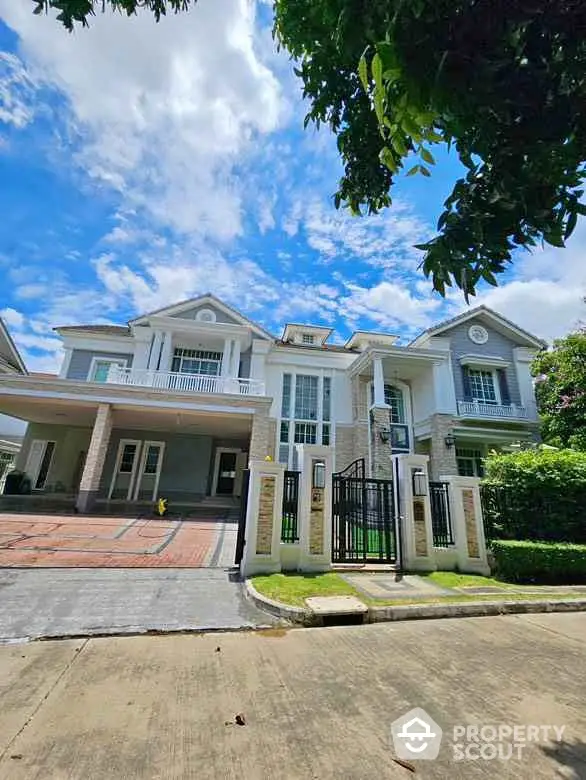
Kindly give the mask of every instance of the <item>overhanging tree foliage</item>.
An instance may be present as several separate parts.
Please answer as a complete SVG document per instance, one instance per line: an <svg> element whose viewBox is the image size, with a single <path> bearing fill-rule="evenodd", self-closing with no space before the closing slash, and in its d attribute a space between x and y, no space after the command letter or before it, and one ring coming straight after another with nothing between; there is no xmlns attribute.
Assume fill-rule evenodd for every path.
<svg viewBox="0 0 586 780"><path fill-rule="evenodd" d="M542 432L544 440L553 444L586 451L586 331L580 331L555 341L553 349L539 354L533 363L532 371L536 378L536 395L539 411L542 417Z"/></svg>
<svg viewBox="0 0 586 780"><path fill-rule="evenodd" d="M481 279L493 284L511 261L514 248L530 248L541 240L562 248L586 208L581 202L586 156L586 6L585 0L275 0L275 36L294 58L310 107L306 122L327 123L335 134L345 170L334 199L337 207L346 206L354 213L374 213L391 204L390 193L394 180L408 162L408 175L429 176L434 160L431 147L442 142L454 146L467 174L457 181L438 222L438 234L423 246L423 269L439 292L454 283L471 295ZM37 12L48 6L61 10L60 18L70 30L74 21L84 22L95 6L107 5L130 13L145 5L158 17L168 8L177 11L189 6L189 0L34 0Z"/></svg>

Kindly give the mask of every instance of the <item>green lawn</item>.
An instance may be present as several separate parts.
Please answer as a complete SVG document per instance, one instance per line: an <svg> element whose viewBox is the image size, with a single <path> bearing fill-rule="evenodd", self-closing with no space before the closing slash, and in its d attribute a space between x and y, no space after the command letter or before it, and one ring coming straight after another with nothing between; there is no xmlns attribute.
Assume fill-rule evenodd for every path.
<svg viewBox="0 0 586 780"><path fill-rule="evenodd" d="M370 598L352 586L336 573L331 572L323 574L308 575L286 574L259 575L252 577L253 586L258 592L275 601L298 607L305 607L305 599L314 596L328 596L345 595L354 596L370 606L380 606L416 604L453 603L480 601L492 601L501 598L499 594L481 595L458 593L445 596L431 596L423 598L377 599ZM512 592L513 585L499 581L494 578L448 572L433 572L419 575L443 588L497 586L503 588L503 599L528 600L539 598L538 594ZM583 598L584 594L569 592L559 592L554 594L548 593L547 598Z"/></svg>

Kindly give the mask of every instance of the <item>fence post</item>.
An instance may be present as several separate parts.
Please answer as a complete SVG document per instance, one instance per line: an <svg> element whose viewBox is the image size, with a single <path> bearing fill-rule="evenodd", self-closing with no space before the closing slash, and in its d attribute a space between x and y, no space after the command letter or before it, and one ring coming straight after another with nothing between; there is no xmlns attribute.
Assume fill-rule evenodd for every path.
<svg viewBox="0 0 586 780"><path fill-rule="evenodd" d="M442 476L441 480L449 484L449 496L452 524L457 557L457 564L459 571L486 575L490 575L490 568L488 564L480 491L480 480L476 477L452 476Z"/></svg>
<svg viewBox="0 0 586 780"><path fill-rule="evenodd" d="M309 445L297 445L298 458L301 469L299 495L299 545L300 551L299 568L303 571L325 571L331 569L332 507L332 482L333 448L329 446Z"/></svg>
<svg viewBox="0 0 586 780"><path fill-rule="evenodd" d="M251 460L249 466L250 474L246 521L244 554L240 566L241 575L246 576L257 573L273 573L281 570L280 552L284 475L285 468L283 464L259 460Z"/></svg>
<svg viewBox="0 0 586 780"><path fill-rule="evenodd" d="M433 537L430 506L428 469L429 455L409 455L405 454L392 457L397 462L399 505L397 509L399 516L398 522L402 524L400 536L402 543L402 550L401 567L406 570L430 571L437 569L433 548ZM427 487L426 495L414 495L413 480L413 474L418 472L424 474L424 480Z"/></svg>

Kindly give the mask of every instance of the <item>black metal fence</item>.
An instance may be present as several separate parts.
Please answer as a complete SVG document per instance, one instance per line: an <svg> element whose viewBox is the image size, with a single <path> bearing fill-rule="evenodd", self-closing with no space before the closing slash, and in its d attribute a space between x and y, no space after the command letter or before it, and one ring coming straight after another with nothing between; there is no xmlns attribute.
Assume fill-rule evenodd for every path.
<svg viewBox="0 0 586 780"><path fill-rule="evenodd" d="M482 483L481 488L481 496L486 538L489 542L494 539L511 539L586 544L586 487L570 485L554 489L549 486L537 487L531 490L524 490L510 485L495 483Z"/></svg>
<svg viewBox="0 0 586 780"><path fill-rule="evenodd" d="M284 485L282 513L281 541L287 543L297 543L299 540L298 517L299 489L299 482L300 472L296 471L285 471L284 476Z"/></svg>
<svg viewBox="0 0 586 780"><path fill-rule="evenodd" d="M439 547L446 548L454 544L454 539L450 512L449 495L449 487L447 482L429 482L433 538L433 543L434 547Z"/></svg>
<svg viewBox="0 0 586 780"><path fill-rule="evenodd" d="M393 483L388 480L379 480L354 477L344 477L340 474L334 474L333 483L332 561L338 563L360 562L379 563L395 563L397 559L397 543L394 508Z"/></svg>

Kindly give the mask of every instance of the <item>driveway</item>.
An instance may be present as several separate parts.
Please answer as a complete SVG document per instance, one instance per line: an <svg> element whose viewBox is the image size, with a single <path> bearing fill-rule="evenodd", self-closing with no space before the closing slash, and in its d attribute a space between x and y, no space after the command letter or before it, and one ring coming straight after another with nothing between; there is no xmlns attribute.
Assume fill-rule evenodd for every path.
<svg viewBox="0 0 586 780"><path fill-rule="evenodd" d="M237 523L231 522L228 511L216 510L193 519L165 519L142 517L112 517L68 515L0 514L0 567L60 567L133 568L137 567L158 568L230 566L234 563Z"/></svg>
<svg viewBox="0 0 586 780"><path fill-rule="evenodd" d="M244 598L241 584L233 571L218 568L174 569L0 569L0 644L38 638L71 636L210 629L238 629L273 624L275 619L257 609Z"/></svg>
<svg viewBox="0 0 586 780"><path fill-rule="evenodd" d="M524 780L581 779L586 778L586 614L554 614L429 621L352 627L188 636L141 637L34 643L0 648L0 780L179 778L246 780L405 780L486 779ZM509 760L471 758L455 761L453 740L454 726L566 726L561 741L531 741ZM390 723L413 707L422 707L439 723L444 735L437 760L412 762L414 772L394 761L389 739ZM243 715L245 725L236 725L236 714Z"/></svg>

